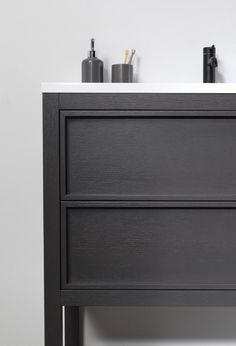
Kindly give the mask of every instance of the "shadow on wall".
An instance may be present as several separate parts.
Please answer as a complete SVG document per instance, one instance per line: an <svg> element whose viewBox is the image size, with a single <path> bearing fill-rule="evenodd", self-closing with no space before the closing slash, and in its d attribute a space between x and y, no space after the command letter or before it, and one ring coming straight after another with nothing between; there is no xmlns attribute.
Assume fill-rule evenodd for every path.
<svg viewBox="0 0 236 346"><path fill-rule="evenodd" d="M140 56L137 55L135 61L134 71L133 82L135 83L142 82L139 77L140 73Z"/></svg>
<svg viewBox="0 0 236 346"><path fill-rule="evenodd" d="M225 82L223 73L221 71L222 67L221 60L217 58L218 64L218 68L216 70L216 82L219 83L223 83Z"/></svg>
<svg viewBox="0 0 236 346"><path fill-rule="evenodd" d="M174 308L136 307L89 307L85 309L84 346L91 346L100 344L107 345L119 345L136 344L143 345L150 343L158 345L163 344L167 345L168 341L172 344L188 344L190 340L195 344L222 344L231 343L236 344L236 308L216 308L218 307L204 308L199 307L193 308L186 307Z"/></svg>

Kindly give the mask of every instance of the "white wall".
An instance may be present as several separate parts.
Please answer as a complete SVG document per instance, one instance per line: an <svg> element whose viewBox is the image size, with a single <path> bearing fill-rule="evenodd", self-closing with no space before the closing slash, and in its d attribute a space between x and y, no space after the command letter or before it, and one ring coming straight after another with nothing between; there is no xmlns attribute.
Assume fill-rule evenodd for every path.
<svg viewBox="0 0 236 346"><path fill-rule="evenodd" d="M30 0L12 1L1 2L0 21L0 102L1 116L0 137L1 177L0 241L0 346L43 346L43 280L42 217L42 151L40 82L45 81L80 81L80 62L87 54L90 37L95 36L99 55L104 60L108 73L111 64L121 61L124 49L134 47L138 50L135 66L139 81L162 82L202 82L202 47L215 43L220 63L221 80L228 82L236 82L236 29L235 18L236 4L235 0L145 0L141 1L85 0ZM140 340L140 344L167 345L168 339L173 345L179 343L181 339L187 341L192 340L197 345L212 344L216 338L223 345L227 341L236 344L236 309L154 309L136 310L90 309L86 311L85 345L129 345Z"/></svg>

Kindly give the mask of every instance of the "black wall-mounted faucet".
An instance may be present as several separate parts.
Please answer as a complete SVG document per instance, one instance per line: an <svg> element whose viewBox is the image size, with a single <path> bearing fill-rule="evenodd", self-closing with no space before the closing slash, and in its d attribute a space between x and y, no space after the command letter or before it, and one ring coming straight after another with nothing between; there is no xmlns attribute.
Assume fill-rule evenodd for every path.
<svg viewBox="0 0 236 346"><path fill-rule="evenodd" d="M206 83L215 83L215 70L218 64L217 62L216 55L216 49L214 45L210 46L212 47L204 47L203 50L203 82Z"/></svg>

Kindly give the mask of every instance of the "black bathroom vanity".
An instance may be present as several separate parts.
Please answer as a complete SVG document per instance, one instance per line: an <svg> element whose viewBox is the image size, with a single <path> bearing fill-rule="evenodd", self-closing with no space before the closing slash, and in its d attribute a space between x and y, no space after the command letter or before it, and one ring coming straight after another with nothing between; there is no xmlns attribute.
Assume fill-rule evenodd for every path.
<svg viewBox="0 0 236 346"><path fill-rule="evenodd" d="M64 338L66 346L77 346L82 343L82 306L236 306L236 89L235 85L214 85L102 84L43 84L44 218L45 298L45 346L61 346Z"/></svg>

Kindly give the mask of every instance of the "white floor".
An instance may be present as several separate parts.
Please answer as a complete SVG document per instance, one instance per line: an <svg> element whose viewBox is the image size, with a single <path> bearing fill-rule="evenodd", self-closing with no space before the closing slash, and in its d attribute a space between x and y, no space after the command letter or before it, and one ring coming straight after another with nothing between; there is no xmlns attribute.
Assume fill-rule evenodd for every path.
<svg viewBox="0 0 236 346"><path fill-rule="evenodd" d="M141 346L181 346L189 345L193 346L214 345L236 345L236 308L157 308L135 307L131 308L125 307L89 307L85 309L84 332L84 346L132 346L136 345Z"/></svg>

